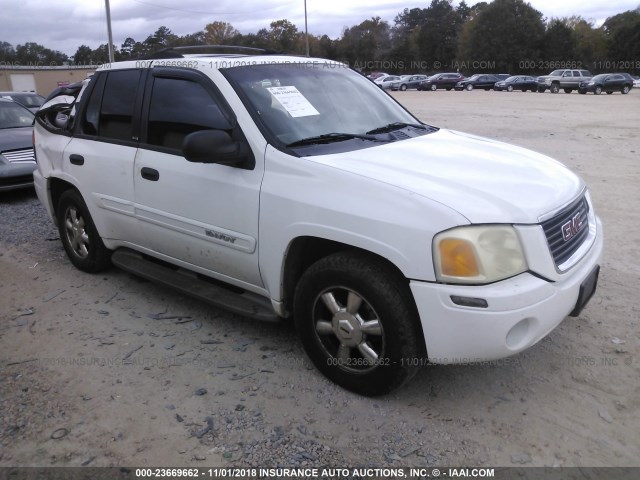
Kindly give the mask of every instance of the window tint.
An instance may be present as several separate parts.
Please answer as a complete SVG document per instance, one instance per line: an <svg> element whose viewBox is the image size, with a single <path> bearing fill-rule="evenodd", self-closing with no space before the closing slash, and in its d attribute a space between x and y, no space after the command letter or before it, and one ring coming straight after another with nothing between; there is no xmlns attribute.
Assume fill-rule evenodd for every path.
<svg viewBox="0 0 640 480"><path fill-rule="evenodd" d="M579 77L581 76L580 72L576 71L573 72L573 77Z"/></svg>
<svg viewBox="0 0 640 480"><path fill-rule="evenodd" d="M154 81L149 114L147 143L158 146L180 150L185 136L196 131L210 129L230 130L232 126L222 112L218 104L202 85L196 82L183 79L158 77Z"/></svg>
<svg viewBox="0 0 640 480"><path fill-rule="evenodd" d="M108 73L103 98L99 122L99 136L104 138L129 141L132 141L133 117L136 96L141 72L140 70L122 70Z"/></svg>
<svg viewBox="0 0 640 480"><path fill-rule="evenodd" d="M98 135L99 119L99 114L103 91L106 75L97 75L96 81L87 105L82 123L82 132L87 135Z"/></svg>

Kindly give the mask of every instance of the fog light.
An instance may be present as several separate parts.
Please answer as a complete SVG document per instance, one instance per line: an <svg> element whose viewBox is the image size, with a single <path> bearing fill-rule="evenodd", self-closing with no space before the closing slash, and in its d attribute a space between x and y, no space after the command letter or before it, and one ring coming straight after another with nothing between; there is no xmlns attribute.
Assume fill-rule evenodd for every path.
<svg viewBox="0 0 640 480"><path fill-rule="evenodd" d="M529 333L531 321L529 318L525 318L512 327L509 331L506 337L506 343L507 347L511 349L516 350L525 346L528 340Z"/></svg>

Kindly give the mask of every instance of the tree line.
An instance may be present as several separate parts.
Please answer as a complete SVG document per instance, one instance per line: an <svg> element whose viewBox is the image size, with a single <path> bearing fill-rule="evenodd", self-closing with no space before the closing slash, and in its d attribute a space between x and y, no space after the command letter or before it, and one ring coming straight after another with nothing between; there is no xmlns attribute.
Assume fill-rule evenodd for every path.
<svg viewBox="0 0 640 480"><path fill-rule="evenodd" d="M430 73L438 71L482 72L538 74L557 68L586 68L594 72L617 71L640 73L640 7L610 17L599 27L579 16L546 19L542 13L523 0L495 0L491 3L481 2L469 7L464 0L454 7L451 0L432 0L428 7L405 9L396 16L392 24L376 16L344 29L340 38L332 39L325 35L308 35L310 55L342 61L365 72L382 70L392 73ZM182 36L176 35L164 25L141 42L129 37L119 47L113 46L116 61L143 58L163 48L194 45L236 45L274 50L295 54L305 54L307 41L303 32L289 20L281 19L270 23L269 29L263 28L254 33L242 34L228 22L216 21L207 24L203 30ZM36 43L28 43L14 47L6 41L0 41L0 62L7 64L54 64L97 65L108 61L107 44L94 48L81 44L71 58L61 52L49 49Z"/></svg>

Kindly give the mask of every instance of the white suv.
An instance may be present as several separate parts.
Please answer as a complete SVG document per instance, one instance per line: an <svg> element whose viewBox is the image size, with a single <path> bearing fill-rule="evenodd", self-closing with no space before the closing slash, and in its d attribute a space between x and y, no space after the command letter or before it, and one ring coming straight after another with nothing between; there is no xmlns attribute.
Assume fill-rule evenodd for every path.
<svg viewBox="0 0 640 480"><path fill-rule="evenodd" d="M80 88L55 92L39 113L34 135L38 166L34 176L39 199L58 226L63 245L75 267L95 273L111 263L235 312L262 318L293 316L305 350L320 371L343 387L367 395L384 394L406 382L425 362L448 364L491 360L515 354L540 341L568 315L577 315L595 291L603 245L602 229L583 181L557 161L521 148L423 124L367 79L344 65L327 60L268 55L184 54L179 58L106 64Z"/></svg>

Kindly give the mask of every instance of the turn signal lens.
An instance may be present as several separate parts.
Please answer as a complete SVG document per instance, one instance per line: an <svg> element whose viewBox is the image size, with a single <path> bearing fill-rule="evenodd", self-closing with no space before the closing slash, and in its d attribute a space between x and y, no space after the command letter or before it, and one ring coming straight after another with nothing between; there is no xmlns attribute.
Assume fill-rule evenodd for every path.
<svg viewBox="0 0 640 480"><path fill-rule="evenodd" d="M474 247L469 241L463 239L453 238L445 238L438 245L440 253L442 273L449 276L460 277L474 277L479 275L479 270Z"/></svg>

